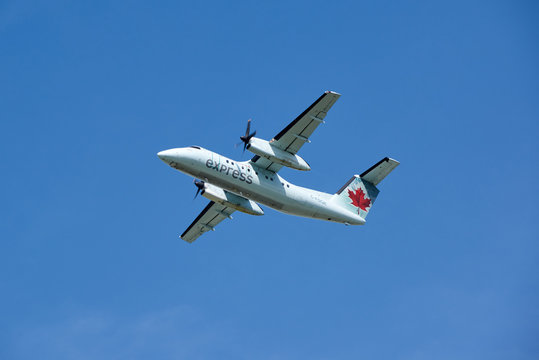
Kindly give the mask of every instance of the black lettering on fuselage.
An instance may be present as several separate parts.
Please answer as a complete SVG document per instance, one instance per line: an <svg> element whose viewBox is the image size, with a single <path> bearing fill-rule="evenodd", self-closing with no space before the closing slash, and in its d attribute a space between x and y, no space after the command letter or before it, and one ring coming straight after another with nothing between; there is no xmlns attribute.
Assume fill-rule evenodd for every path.
<svg viewBox="0 0 539 360"><path fill-rule="evenodd" d="M221 173L227 172L225 174L231 176L235 179L239 179L240 181L244 181L248 184L252 184L253 177L252 175L248 175L238 169L235 169L225 164L219 164L218 162L214 162L211 158L206 161L206 167L214 170Z"/></svg>

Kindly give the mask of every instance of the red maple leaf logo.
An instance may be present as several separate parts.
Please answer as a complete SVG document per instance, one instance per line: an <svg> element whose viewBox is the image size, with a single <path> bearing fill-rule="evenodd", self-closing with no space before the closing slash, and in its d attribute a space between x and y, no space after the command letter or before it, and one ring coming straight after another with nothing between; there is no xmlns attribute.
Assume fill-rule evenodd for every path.
<svg viewBox="0 0 539 360"><path fill-rule="evenodd" d="M351 204L356 207L358 207L358 215L359 213L359 209L366 211L371 205L371 201L367 196L366 198L365 194L361 188L359 188L354 191L348 190L348 195L352 202Z"/></svg>

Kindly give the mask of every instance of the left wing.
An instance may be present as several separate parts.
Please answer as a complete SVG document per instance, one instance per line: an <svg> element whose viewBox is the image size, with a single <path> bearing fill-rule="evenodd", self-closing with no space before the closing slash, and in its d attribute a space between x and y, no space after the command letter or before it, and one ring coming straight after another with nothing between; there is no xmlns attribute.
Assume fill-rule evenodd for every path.
<svg viewBox="0 0 539 360"><path fill-rule="evenodd" d="M329 110L339 98L340 94L331 91L327 91L322 95L316 101L279 133L270 141L271 145L295 155L306 142L310 142L309 138L320 123L322 123ZM268 159L256 155L251 160L252 163L261 168L271 171L276 172L280 170L282 165L275 163Z"/></svg>
<svg viewBox="0 0 539 360"><path fill-rule="evenodd" d="M180 237L181 239L191 243L204 233L211 230L214 230L215 226L226 218L231 218L230 216L235 210L235 209L210 201L210 202Z"/></svg>

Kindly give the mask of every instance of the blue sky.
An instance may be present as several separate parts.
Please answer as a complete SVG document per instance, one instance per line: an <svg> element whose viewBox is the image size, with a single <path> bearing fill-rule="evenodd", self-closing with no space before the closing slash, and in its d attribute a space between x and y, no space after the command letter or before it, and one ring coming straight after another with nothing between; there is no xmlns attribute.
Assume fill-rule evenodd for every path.
<svg viewBox="0 0 539 360"><path fill-rule="evenodd" d="M0 137L1 169L0 316L0 357L4 359L373 359L536 359L539 355L538 190L539 48L538 5L531 1L374 2L360 1L215 2L139 1L126 2L22 1L0 1ZM284 168L282 175L293 183L331 192L387 154L402 163L380 186L381 192L365 227L352 227L289 216L267 209L263 218L239 214L190 246L177 238L208 202L202 196L193 201L192 179L167 167L155 156L159 150L197 144L236 159L249 159L234 147L250 117L259 136L269 140L327 89L343 94L301 154L313 168L307 173Z"/></svg>

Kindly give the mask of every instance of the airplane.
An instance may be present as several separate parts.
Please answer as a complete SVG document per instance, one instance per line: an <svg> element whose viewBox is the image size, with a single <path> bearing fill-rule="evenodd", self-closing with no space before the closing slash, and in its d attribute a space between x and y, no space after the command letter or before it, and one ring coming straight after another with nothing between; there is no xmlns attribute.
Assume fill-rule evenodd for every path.
<svg viewBox="0 0 539 360"><path fill-rule="evenodd" d="M311 169L308 163L296 153L306 143L311 143L309 139L316 128L323 123L328 111L341 95L332 91L327 91L270 141L255 137L256 131L250 132L251 119L248 120L245 134L240 137L243 147L243 151L248 150L256 155L247 161L237 161L198 146L171 149L162 151L157 154L160 159L173 168L193 177L197 189L195 197L200 194L211 201L179 238L191 243L206 232L212 230L224 219L232 219L231 214L236 211L259 216L265 214L259 203L284 213L304 217L351 225L364 225L367 217L379 192L377 186L388 174L398 166L399 162L387 156L359 175L355 175L334 194L326 193L292 184L278 174L282 166L306 172Z"/></svg>

